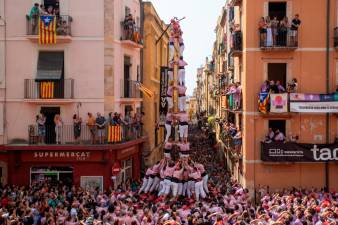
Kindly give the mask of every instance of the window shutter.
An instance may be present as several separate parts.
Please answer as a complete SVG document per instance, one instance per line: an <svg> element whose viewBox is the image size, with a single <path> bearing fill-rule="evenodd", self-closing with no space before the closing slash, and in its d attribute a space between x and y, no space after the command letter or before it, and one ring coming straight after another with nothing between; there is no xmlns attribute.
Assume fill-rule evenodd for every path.
<svg viewBox="0 0 338 225"><path fill-rule="evenodd" d="M264 9L263 7L263 13L264 17L267 17L268 15L268 9L269 11L268 7L268 3L266 0L263 5Z"/></svg>
<svg viewBox="0 0 338 225"><path fill-rule="evenodd" d="M61 15L69 16L69 0L59 0L60 14Z"/></svg>

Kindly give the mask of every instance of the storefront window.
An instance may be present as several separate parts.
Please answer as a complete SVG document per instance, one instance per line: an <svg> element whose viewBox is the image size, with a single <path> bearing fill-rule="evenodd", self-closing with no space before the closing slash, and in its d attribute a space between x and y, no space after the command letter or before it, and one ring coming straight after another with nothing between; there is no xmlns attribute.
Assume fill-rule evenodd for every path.
<svg viewBox="0 0 338 225"><path fill-rule="evenodd" d="M129 160L122 160L121 165L121 171L119 176L118 177L118 184L124 184L128 179L132 179L132 159L127 159Z"/></svg>
<svg viewBox="0 0 338 225"><path fill-rule="evenodd" d="M73 168L69 167L32 167L30 171L30 183L32 184L42 182L46 182L51 184L55 184L61 182L64 184L68 185L72 185L73 181Z"/></svg>

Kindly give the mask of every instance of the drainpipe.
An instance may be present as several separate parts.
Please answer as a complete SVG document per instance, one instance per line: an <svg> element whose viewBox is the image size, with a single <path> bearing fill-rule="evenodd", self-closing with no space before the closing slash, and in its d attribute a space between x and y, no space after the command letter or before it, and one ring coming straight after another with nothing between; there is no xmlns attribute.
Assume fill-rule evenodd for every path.
<svg viewBox="0 0 338 225"><path fill-rule="evenodd" d="M329 93L330 91L330 43L330 0L327 0L326 3L326 29L326 93ZM330 142L330 114L326 112L326 143L329 144ZM328 191L329 189L329 163L327 160L325 163L325 187Z"/></svg>
<svg viewBox="0 0 338 225"><path fill-rule="evenodd" d="M4 41L3 39L4 45L4 58L5 56L4 63L4 81L3 79L4 85L4 94L3 111L3 145L7 144L7 119L6 115L7 111L6 112L7 103L6 105L7 99L6 81L7 71L7 56L6 58L7 52L7 34L6 29L7 31L6 10L6 0L4 0L4 14L2 19L0 16L0 20L1 20L5 23L3 24L4 28Z"/></svg>

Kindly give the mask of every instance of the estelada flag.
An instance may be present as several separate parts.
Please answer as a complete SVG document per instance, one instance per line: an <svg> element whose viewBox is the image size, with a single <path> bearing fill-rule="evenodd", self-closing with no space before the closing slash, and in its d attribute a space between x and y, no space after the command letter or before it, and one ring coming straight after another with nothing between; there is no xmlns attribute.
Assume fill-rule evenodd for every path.
<svg viewBox="0 0 338 225"><path fill-rule="evenodd" d="M261 93L259 94L258 103L258 108L259 112L264 113L264 114L268 112L269 108L270 101L270 97L269 93Z"/></svg>
<svg viewBox="0 0 338 225"><path fill-rule="evenodd" d="M56 16L40 16L39 19L39 44L56 44Z"/></svg>

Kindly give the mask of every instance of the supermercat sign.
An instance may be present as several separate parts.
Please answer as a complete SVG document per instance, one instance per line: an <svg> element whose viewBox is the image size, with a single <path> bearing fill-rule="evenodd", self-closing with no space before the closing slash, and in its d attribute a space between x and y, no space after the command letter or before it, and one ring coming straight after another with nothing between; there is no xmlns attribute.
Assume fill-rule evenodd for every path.
<svg viewBox="0 0 338 225"><path fill-rule="evenodd" d="M324 162L331 161L338 162L338 143L330 144L324 145L326 144L303 144L291 142L283 143L274 142L272 143L261 143L261 160L267 162Z"/></svg>

